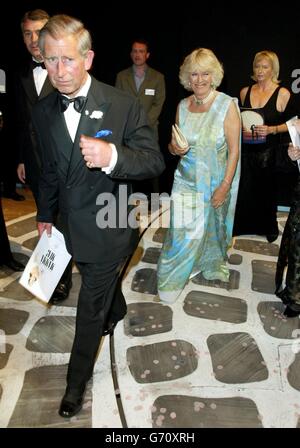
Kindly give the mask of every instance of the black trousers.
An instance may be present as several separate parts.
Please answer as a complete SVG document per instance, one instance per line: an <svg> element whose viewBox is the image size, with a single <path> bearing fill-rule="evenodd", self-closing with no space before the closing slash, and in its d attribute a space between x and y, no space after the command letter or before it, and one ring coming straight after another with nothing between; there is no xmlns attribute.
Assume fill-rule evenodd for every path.
<svg viewBox="0 0 300 448"><path fill-rule="evenodd" d="M3 214L1 198L0 196L0 264L6 263L6 262L10 261L13 257L11 251L8 237Z"/></svg>
<svg viewBox="0 0 300 448"><path fill-rule="evenodd" d="M120 273L126 260L122 259L114 262L95 263L76 263L82 277L82 285L79 294L77 310L75 336L71 353L67 376L67 392L73 396L83 393L86 384L92 375L95 361L99 345L106 322L110 319L116 321L120 320L125 316L127 309L125 300L121 290L121 280Z"/></svg>
<svg viewBox="0 0 300 448"><path fill-rule="evenodd" d="M275 279L276 289L275 294L282 299L283 302L296 312L300 311L300 230L300 179L294 193L294 198L282 237L278 259ZM281 287L284 270L287 265L286 286L282 291Z"/></svg>

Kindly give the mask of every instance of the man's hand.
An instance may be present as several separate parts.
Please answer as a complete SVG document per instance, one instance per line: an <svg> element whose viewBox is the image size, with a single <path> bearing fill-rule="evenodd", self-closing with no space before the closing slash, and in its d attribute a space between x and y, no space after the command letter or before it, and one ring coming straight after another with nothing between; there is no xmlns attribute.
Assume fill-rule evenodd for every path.
<svg viewBox="0 0 300 448"><path fill-rule="evenodd" d="M17 174L19 179L22 183L25 183L26 177L25 171L25 167L24 163L19 163L21 164L18 164L17 170Z"/></svg>
<svg viewBox="0 0 300 448"><path fill-rule="evenodd" d="M104 168L109 166L111 159L112 153L112 149L109 143L101 139L97 138L89 137L81 134L80 141L80 147L85 161L88 168Z"/></svg>
<svg viewBox="0 0 300 448"><path fill-rule="evenodd" d="M44 230L46 230L47 236L49 236L50 238L52 231L52 223L48 223L38 222L37 225L39 237L41 237Z"/></svg>

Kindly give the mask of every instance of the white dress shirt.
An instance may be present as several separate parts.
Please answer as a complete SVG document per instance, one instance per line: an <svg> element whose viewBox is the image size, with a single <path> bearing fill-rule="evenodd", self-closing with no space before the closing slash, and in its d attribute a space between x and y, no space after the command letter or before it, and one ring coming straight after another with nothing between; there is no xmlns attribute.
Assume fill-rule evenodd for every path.
<svg viewBox="0 0 300 448"><path fill-rule="evenodd" d="M40 95L42 88L47 77L47 70L42 68L43 67L35 67L33 70L33 76L36 89L38 96Z"/></svg>

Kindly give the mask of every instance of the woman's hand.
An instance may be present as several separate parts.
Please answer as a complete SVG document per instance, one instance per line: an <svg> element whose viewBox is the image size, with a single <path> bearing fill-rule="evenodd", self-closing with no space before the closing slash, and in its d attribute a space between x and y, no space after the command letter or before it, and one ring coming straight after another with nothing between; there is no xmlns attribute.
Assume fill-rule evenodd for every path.
<svg viewBox="0 0 300 448"><path fill-rule="evenodd" d="M216 208L217 208L223 205L226 199L228 193L230 189L230 185L229 185L224 182L222 182L216 189L213 194L212 197L211 202L213 207Z"/></svg>
<svg viewBox="0 0 300 448"><path fill-rule="evenodd" d="M261 137L265 137L271 133L270 130L270 128L273 128L266 125L258 125L254 127L254 131L257 135Z"/></svg>
<svg viewBox="0 0 300 448"><path fill-rule="evenodd" d="M188 146L184 148L179 147L176 143L176 141L174 137L172 135L172 139L168 146L169 151L172 155L176 155L182 157L188 152L189 148Z"/></svg>
<svg viewBox="0 0 300 448"><path fill-rule="evenodd" d="M293 146L292 143L290 143L288 149L288 154L289 156L292 161L296 161L300 159L300 148L298 147Z"/></svg>

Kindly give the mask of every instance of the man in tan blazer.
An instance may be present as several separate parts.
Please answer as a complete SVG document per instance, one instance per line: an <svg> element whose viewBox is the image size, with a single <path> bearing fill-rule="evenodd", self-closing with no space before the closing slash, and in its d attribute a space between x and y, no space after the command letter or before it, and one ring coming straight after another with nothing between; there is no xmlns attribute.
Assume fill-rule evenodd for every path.
<svg viewBox="0 0 300 448"><path fill-rule="evenodd" d="M143 107L147 114L148 121L155 134L158 141L158 121L165 99L165 84L164 75L150 67L147 62L150 55L148 42L143 39L138 39L133 42L130 55L133 63L131 67L121 71L117 74L116 83L116 87L131 94L139 99ZM155 193L159 193L159 178L153 178L150 182L143 181L143 185L134 185L135 191L141 191L147 194L149 200L151 192Z"/></svg>

